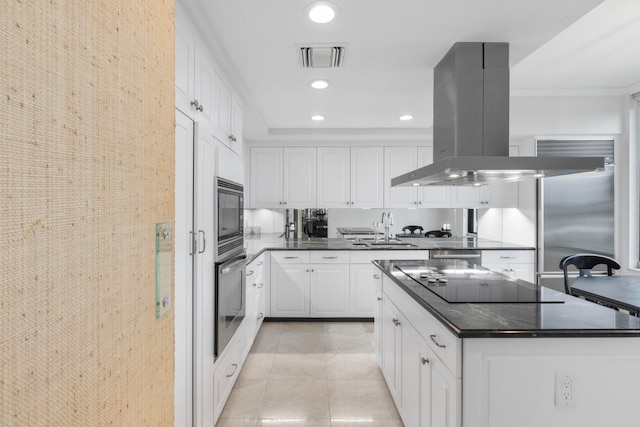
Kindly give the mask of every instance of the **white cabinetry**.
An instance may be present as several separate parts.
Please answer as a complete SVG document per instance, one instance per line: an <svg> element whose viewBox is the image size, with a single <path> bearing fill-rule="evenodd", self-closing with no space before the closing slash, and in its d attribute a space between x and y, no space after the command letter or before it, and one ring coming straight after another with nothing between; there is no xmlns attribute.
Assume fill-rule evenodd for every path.
<svg viewBox="0 0 640 427"><path fill-rule="evenodd" d="M373 317L376 311L375 280L376 272L377 268L371 262L364 264L350 264L350 306L349 313L355 317Z"/></svg>
<svg viewBox="0 0 640 427"><path fill-rule="evenodd" d="M251 152L251 184L250 193L251 207L258 208L311 208L316 206L316 147L252 147Z"/></svg>
<svg viewBox="0 0 640 427"><path fill-rule="evenodd" d="M263 253L246 266L246 300L244 326L244 353L248 353L263 321L266 313L265 300L265 293L268 286L267 263L265 259L269 254Z"/></svg>
<svg viewBox="0 0 640 427"><path fill-rule="evenodd" d="M243 119L242 105L222 77L216 72L212 79L212 99L213 109L211 121L213 135L225 145L241 156L242 153L243 139L242 125Z"/></svg>
<svg viewBox="0 0 640 427"><path fill-rule="evenodd" d="M431 164L433 160L432 147L429 146L425 147L385 147L384 159L385 163L384 172L384 206L387 208L398 208L407 207L412 208L419 207L423 208L442 207L448 207L450 189L447 187L431 186L417 187L391 187L391 180L395 177L411 171L417 168Z"/></svg>
<svg viewBox="0 0 640 427"><path fill-rule="evenodd" d="M195 109L191 104L195 99L195 54L197 33L195 31L193 26L188 20L185 13L182 9L179 4L176 4L175 43L175 96L176 108L192 119L195 119Z"/></svg>
<svg viewBox="0 0 640 427"><path fill-rule="evenodd" d="M482 266L489 269L529 282L535 283L535 255L533 250L514 250L510 251L490 250L482 251Z"/></svg>
<svg viewBox="0 0 640 427"><path fill-rule="evenodd" d="M310 293L309 300L311 317L346 317L349 313L349 256L348 252L342 251L315 251L310 253Z"/></svg>
<svg viewBox="0 0 640 427"><path fill-rule="evenodd" d="M383 206L383 147L318 147L317 184L317 205L327 208L343 208L347 207L364 208L374 208Z"/></svg>
<svg viewBox="0 0 640 427"><path fill-rule="evenodd" d="M377 356L386 381L405 425L409 427L459 427L461 423L461 346L459 340L447 331L428 313L387 277L382 278L382 314L374 319L381 324L376 330L381 332L381 345Z"/></svg>
<svg viewBox="0 0 640 427"><path fill-rule="evenodd" d="M237 379L241 369L243 361L242 351L240 347L241 341L237 334L229 343L221 356L217 359L212 377L213 389L213 416L214 422L209 425L214 425L221 413L225 403Z"/></svg>
<svg viewBox="0 0 640 427"><path fill-rule="evenodd" d="M271 253L271 308L270 312L272 317L309 317L310 310L309 303L309 255L307 251L280 251Z"/></svg>

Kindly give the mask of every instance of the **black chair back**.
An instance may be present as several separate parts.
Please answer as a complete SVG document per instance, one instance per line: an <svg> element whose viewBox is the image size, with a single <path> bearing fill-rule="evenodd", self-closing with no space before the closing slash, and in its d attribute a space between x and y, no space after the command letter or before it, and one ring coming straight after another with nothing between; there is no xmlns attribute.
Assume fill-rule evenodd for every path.
<svg viewBox="0 0 640 427"><path fill-rule="evenodd" d="M592 277L591 270L598 265L607 265L607 275L613 275L613 269L620 269L621 267L619 263L614 259L607 256L596 254L580 253L578 254L569 255L560 260L559 268L563 270L564 274L565 293L572 295L568 274L569 274L569 266L573 265L579 272L579 277Z"/></svg>

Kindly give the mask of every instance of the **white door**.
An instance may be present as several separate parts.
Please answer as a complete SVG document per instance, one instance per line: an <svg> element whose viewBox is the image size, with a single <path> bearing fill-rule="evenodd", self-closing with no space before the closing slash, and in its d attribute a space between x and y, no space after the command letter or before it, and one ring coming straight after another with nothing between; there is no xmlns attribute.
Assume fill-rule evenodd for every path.
<svg viewBox="0 0 640 427"><path fill-rule="evenodd" d="M347 147L317 147L317 205L326 208L345 208L350 207L351 200L350 193L350 149Z"/></svg>
<svg viewBox="0 0 640 427"><path fill-rule="evenodd" d="M312 264L310 267L310 317L346 317L349 306L349 264Z"/></svg>
<svg viewBox="0 0 640 427"><path fill-rule="evenodd" d="M195 116L195 109L191 104L195 96L195 71L194 73L195 59L196 36L193 26L186 18L186 14L178 4L176 4L175 17L176 15L175 30L175 97L176 107L187 116L193 119Z"/></svg>
<svg viewBox="0 0 640 427"><path fill-rule="evenodd" d="M215 141L208 130L203 130L196 122L195 131L195 151L194 210L195 214L194 225L197 241L194 275L194 350L195 355L194 378L194 425L210 425L213 421L214 413L210 403L213 399L212 390L212 380L214 325L215 312L214 297L215 272L214 257L216 237L214 221L214 182L216 159Z"/></svg>
<svg viewBox="0 0 640 427"><path fill-rule="evenodd" d="M199 104L197 107L196 118L200 127L205 125L210 132L213 119L214 105L214 78L215 74L214 65L214 61L205 45L199 42L196 46L196 64L195 68L196 76L195 88L196 94Z"/></svg>
<svg viewBox="0 0 640 427"><path fill-rule="evenodd" d="M243 151L243 113L242 106L236 98L232 98L231 123L231 135L230 146L233 151L237 154L242 157Z"/></svg>
<svg viewBox="0 0 640 427"><path fill-rule="evenodd" d="M316 208L316 147L285 147L283 150L283 164L284 168L283 185L283 199L287 208Z"/></svg>
<svg viewBox="0 0 640 427"><path fill-rule="evenodd" d="M271 317L309 317L309 266L306 264L272 264L271 289Z"/></svg>
<svg viewBox="0 0 640 427"><path fill-rule="evenodd" d="M373 264L350 264L350 296L349 300L350 304L349 315L355 317L373 317L375 313L377 304L375 290L375 280L374 276L378 270Z"/></svg>
<svg viewBox="0 0 640 427"><path fill-rule="evenodd" d="M186 427L192 425L192 389L193 385L192 358L192 311L193 263L192 248L193 212L193 148L194 142L193 121L181 112L176 110L175 173L175 225L173 231L173 235L175 246L175 288L173 302L175 321L175 372L174 395L174 423L176 427Z"/></svg>
<svg viewBox="0 0 640 427"><path fill-rule="evenodd" d="M351 147L351 169L350 173L351 181L351 191L350 206L358 208L379 208L383 207L383 198L384 152L382 147Z"/></svg>
<svg viewBox="0 0 640 427"><path fill-rule="evenodd" d="M391 393L396 398L396 402L399 402L399 391L398 387L400 378L396 374L396 366L400 361L396 359L397 352L396 349L396 323L398 319L397 311L389 299L384 296L382 307L382 343L381 347L382 355L382 369L387 381Z"/></svg>
<svg viewBox="0 0 640 427"><path fill-rule="evenodd" d="M400 328L402 336L401 341L401 396L403 420L406 427L420 427L421 391L421 372L422 368L421 359L421 343L422 339L409 323L402 317Z"/></svg>
<svg viewBox="0 0 640 427"><path fill-rule="evenodd" d="M417 197L417 190L411 186L405 187L391 187L391 180L393 178L416 169L418 164L417 159L417 147L385 147L384 152L384 208L396 208L417 207L418 203Z"/></svg>
<svg viewBox="0 0 640 427"><path fill-rule="evenodd" d="M215 72L214 81L214 100L213 123L212 129L215 137L225 145L230 146L231 125L232 107L232 92L219 74L220 73Z"/></svg>
<svg viewBox="0 0 640 427"><path fill-rule="evenodd" d="M250 172L251 176L250 199L252 208L283 208L283 174L282 147L251 147Z"/></svg>

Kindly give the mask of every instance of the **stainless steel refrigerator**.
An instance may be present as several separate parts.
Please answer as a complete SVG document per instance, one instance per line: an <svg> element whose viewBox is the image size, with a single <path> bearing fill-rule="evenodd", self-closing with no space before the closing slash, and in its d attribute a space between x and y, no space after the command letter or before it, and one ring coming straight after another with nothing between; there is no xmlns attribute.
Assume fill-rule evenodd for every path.
<svg viewBox="0 0 640 427"><path fill-rule="evenodd" d="M606 170L602 172L591 172L547 178L542 179L538 184L538 207L537 220L538 240L537 275L539 284L564 292L563 276L558 264L565 255L577 253L595 253L615 257L615 237L614 148L613 140L538 140L536 144L537 156L602 156L606 158Z"/></svg>

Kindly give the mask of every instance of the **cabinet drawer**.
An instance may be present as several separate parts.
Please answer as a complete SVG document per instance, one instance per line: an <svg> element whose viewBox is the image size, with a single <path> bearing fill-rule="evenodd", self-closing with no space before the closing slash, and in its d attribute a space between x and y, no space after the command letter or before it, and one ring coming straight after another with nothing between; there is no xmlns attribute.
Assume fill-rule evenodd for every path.
<svg viewBox="0 0 640 427"><path fill-rule="evenodd" d="M279 264L290 264L309 263L309 251L274 251L271 255L272 261Z"/></svg>
<svg viewBox="0 0 640 427"><path fill-rule="evenodd" d="M482 252L482 264L509 264L513 263L528 264L534 264L534 250L522 250L502 251L486 250Z"/></svg>
<svg viewBox="0 0 640 427"><path fill-rule="evenodd" d="M309 254L310 263L350 263L349 251L320 251L311 251Z"/></svg>

